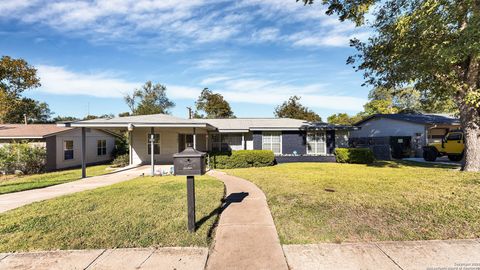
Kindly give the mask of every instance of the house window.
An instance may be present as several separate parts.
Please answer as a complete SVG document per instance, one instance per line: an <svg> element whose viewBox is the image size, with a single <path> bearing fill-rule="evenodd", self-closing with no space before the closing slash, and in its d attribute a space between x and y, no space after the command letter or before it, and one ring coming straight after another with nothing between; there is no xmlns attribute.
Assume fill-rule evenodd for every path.
<svg viewBox="0 0 480 270"><path fill-rule="evenodd" d="M321 155L326 154L326 147L325 132L321 131L317 131L313 132L308 132L307 135L307 154L317 155Z"/></svg>
<svg viewBox="0 0 480 270"><path fill-rule="evenodd" d="M230 134L212 134L212 150L215 151L222 151L237 150L242 148L242 134L232 133Z"/></svg>
<svg viewBox="0 0 480 270"><path fill-rule="evenodd" d="M160 154L160 134L154 134L154 154L156 155ZM151 135L153 134L148 134L147 141L148 156L149 155L151 154L151 147L150 143Z"/></svg>
<svg viewBox="0 0 480 270"><path fill-rule="evenodd" d="M262 135L262 149L265 150L269 150L273 151L275 155L279 155L283 153L282 152L281 148L282 148L281 132L263 132Z"/></svg>
<svg viewBox="0 0 480 270"><path fill-rule="evenodd" d="M106 144L106 140L97 140L97 154L98 156L102 156L106 155L107 149Z"/></svg>
<svg viewBox="0 0 480 270"><path fill-rule="evenodd" d="M73 145L74 147L73 140L65 140L64 143L64 160L70 160L74 159L74 150Z"/></svg>

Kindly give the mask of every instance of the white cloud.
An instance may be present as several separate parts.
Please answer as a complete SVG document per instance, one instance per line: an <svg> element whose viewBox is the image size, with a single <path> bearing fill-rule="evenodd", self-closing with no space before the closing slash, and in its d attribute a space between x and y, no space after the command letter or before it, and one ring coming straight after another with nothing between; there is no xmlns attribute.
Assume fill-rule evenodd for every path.
<svg viewBox="0 0 480 270"><path fill-rule="evenodd" d="M293 0L240 0L236 1L220 0L192 0L179 2L172 0L78 0L74 1L60 0L55 1L39 0L3 0L0 4L0 17L21 21L26 23L47 25L62 33L85 37L94 42L108 42L119 46L124 45L135 47L159 47L172 51L185 50L190 47L203 46L216 42L227 42L236 41L261 43L268 42L275 42L286 45L303 46L348 46L348 38L357 31L351 22L338 22L337 17L325 15L323 4L305 6ZM314 32L310 29L321 29ZM303 37L296 33L303 33Z"/></svg>
<svg viewBox="0 0 480 270"><path fill-rule="evenodd" d="M135 88L139 87L142 83L134 82L130 82L116 76L106 73L89 74L85 73L76 73L68 70L63 67L43 65L37 65L38 72L42 85L40 91L53 94L66 95L86 95L98 97L122 97L124 93L129 93Z"/></svg>
<svg viewBox="0 0 480 270"><path fill-rule="evenodd" d="M366 100L362 98L332 94L338 91L330 89L328 85L319 83L309 84L302 84L298 85L281 82L277 80L265 80L256 78L232 79L223 78L220 80L213 80L217 82L214 89L220 89L219 92L230 102L240 102L254 104L276 105L280 104L291 96L296 95L302 97L302 103L311 108L324 109L329 109L341 111L361 111Z"/></svg>
<svg viewBox="0 0 480 270"><path fill-rule="evenodd" d="M218 90L230 102L238 102L254 104L276 105L281 103L293 95L302 96L302 103L312 108L318 108L342 111L360 111L367 100L360 98L333 94L326 84L315 84L297 85L285 83L275 80L266 80L255 78L236 79L226 76L214 76L203 79L201 84L214 84L214 91ZM134 89L140 87L143 83L126 80L111 72L83 73L74 72L60 66L38 65L38 70L42 85L39 91L60 95L84 95L98 97L121 98L125 93L129 93ZM202 86L191 86L165 83L167 90L167 95L174 100L179 99L195 100L198 96Z"/></svg>

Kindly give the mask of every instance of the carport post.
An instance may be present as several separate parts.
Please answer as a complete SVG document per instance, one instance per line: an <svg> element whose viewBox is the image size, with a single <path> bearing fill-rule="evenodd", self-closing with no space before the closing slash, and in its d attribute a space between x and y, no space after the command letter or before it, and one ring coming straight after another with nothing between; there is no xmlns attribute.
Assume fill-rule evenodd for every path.
<svg viewBox="0 0 480 270"><path fill-rule="evenodd" d="M193 148L196 149L196 128L193 128Z"/></svg>
<svg viewBox="0 0 480 270"><path fill-rule="evenodd" d="M86 178L86 129L87 128L83 127L81 129L81 153L82 171L82 178Z"/></svg>
<svg viewBox="0 0 480 270"><path fill-rule="evenodd" d="M154 129L152 126L151 131L150 139L151 157L151 175L154 176L155 174L154 156L154 144L155 138Z"/></svg>

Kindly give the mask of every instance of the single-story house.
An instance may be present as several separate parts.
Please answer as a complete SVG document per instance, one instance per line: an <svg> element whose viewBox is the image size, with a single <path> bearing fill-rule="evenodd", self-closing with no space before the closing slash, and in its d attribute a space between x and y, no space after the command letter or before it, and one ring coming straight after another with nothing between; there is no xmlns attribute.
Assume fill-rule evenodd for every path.
<svg viewBox="0 0 480 270"><path fill-rule="evenodd" d="M352 131L350 135L350 144L354 146L368 146L373 148L377 156L387 160L390 155L395 158L410 157L422 157L423 152L422 147L429 143L441 141L444 136L451 130L460 129L460 121L453 117L447 115L429 114L375 114L355 124L358 129ZM386 153L388 149L392 153Z"/></svg>
<svg viewBox="0 0 480 270"><path fill-rule="evenodd" d="M63 127L54 124L0 124L0 146L14 142L25 142L40 147L46 148L46 168L48 171L76 167L82 166L81 152L82 138L81 128ZM112 159L111 154L115 146L115 136L110 132L98 129L85 129L85 137L86 163L91 164L103 163Z"/></svg>
<svg viewBox="0 0 480 270"><path fill-rule="evenodd" d="M331 156L336 146L343 146L347 144L349 129L343 126L335 126L322 123L312 123L302 120L286 118L245 118L223 119L186 119L164 114L133 116L98 119L72 122L63 124L68 127L107 129L114 132L129 131L130 165L149 164L173 164L173 154L182 151L188 146L192 146L198 150L207 152L218 151L264 149L273 151L279 161L283 157L295 157L295 159L284 158L283 162L298 161L300 156L311 162L313 157L320 157Z"/></svg>

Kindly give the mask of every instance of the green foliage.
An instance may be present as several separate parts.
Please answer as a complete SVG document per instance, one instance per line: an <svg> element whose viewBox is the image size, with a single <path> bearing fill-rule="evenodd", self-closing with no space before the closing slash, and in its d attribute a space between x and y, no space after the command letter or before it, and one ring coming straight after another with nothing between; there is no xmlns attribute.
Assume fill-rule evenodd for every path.
<svg viewBox="0 0 480 270"><path fill-rule="evenodd" d="M288 101L286 101L281 105L276 107L274 113L276 117L281 118L287 118L300 119L313 122L321 122L321 117L313 111L308 108L304 106L299 102L301 98L297 96L291 96Z"/></svg>
<svg viewBox="0 0 480 270"><path fill-rule="evenodd" d="M18 98L10 100L10 109L5 112L4 116L3 121L7 123L24 123L24 113L27 117L27 121L30 123L49 123L51 115L53 114L49 108L48 104L44 102L40 102L29 98Z"/></svg>
<svg viewBox="0 0 480 270"><path fill-rule="evenodd" d="M119 113L118 116L121 117L131 116L130 112L121 112L123 113Z"/></svg>
<svg viewBox="0 0 480 270"><path fill-rule="evenodd" d="M328 123L332 124L343 125L352 125L358 122L362 119L359 115L351 116L350 116L346 113L337 113L339 114L334 114L328 117L327 119Z"/></svg>
<svg viewBox="0 0 480 270"><path fill-rule="evenodd" d="M369 164L374 162L375 160L373 153L369 148L336 148L335 151L336 162L341 163L365 164Z"/></svg>
<svg viewBox="0 0 480 270"><path fill-rule="evenodd" d="M115 158L118 156L124 155L129 153L128 137L128 133L126 132L124 133L123 133L121 137L115 137L115 146L112 152L112 156Z"/></svg>
<svg viewBox="0 0 480 270"><path fill-rule="evenodd" d="M74 121L78 121L79 119L75 117L69 116L57 116L52 119L53 122L61 122L66 121L64 122Z"/></svg>
<svg viewBox="0 0 480 270"><path fill-rule="evenodd" d="M480 102L477 94L480 90L480 5L477 0L455 1L442 1L426 0L408 1L388 0L384 1L374 0L326 0L321 2L328 6L326 14L338 14L341 20L351 20L360 25L364 23L364 18L368 13L369 23L375 33L366 41L352 40L351 45L359 52L348 59L347 63L355 65L356 69L363 72L367 84L388 89L399 89L409 84L436 103L453 101L458 109L461 122L466 135L466 146L464 171L480 171L479 157L480 153L480 125ZM309 4L314 1L303 1Z"/></svg>
<svg viewBox="0 0 480 270"><path fill-rule="evenodd" d="M129 154L127 153L125 154L117 155L112 162L112 167L120 168L121 167L125 167L129 165Z"/></svg>
<svg viewBox="0 0 480 270"><path fill-rule="evenodd" d="M412 87L405 87L397 89L392 88L376 87L369 92L369 102L364 105L364 112L360 113L361 116L366 117L375 114L409 113L453 113L456 111L453 99L447 99L439 100L432 96L431 96L430 92L422 92Z"/></svg>
<svg viewBox="0 0 480 270"><path fill-rule="evenodd" d="M49 118L51 113L46 103L42 103L28 98L21 98L21 94L26 90L40 86L40 81L36 74L37 70L22 59L14 59L8 56L3 56L0 60L0 123L19 123L24 121L23 114L27 114L27 117L38 122L44 122Z"/></svg>
<svg viewBox="0 0 480 270"><path fill-rule="evenodd" d="M32 66L28 64L25 60L21 59L14 59L8 56L3 56L0 60L0 91L6 93L8 97L16 98L24 91L31 88L35 88L40 86L40 81L36 74L37 70Z"/></svg>
<svg viewBox="0 0 480 270"><path fill-rule="evenodd" d="M87 115L81 120L85 120L102 119L109 119L114 117L114 115L112 114L104 114L99 116L95 115Z"/></svg>
<svg viewBox="0 0 480 270"><path fill-rule="evenodd" d="M210 90L208 88L204 88L202 91L195 104L196 106L196 110L194 118L235 118L234 114L229 104L220 93L214 93ZM202 115L199 111L202 111L206 113L206 116Z"/></svg>
<svg viewBox="0 0 480 270"><path fill-rule="evenodd" d="M6 144L0 148L0 171L1 171L7 174L11 174L18 170L25 174L30 174L43 172L45 171L46 155L46 149L42 147L34 146L26 142L19 143L14 143Z"/></svg>
<svg viewBox="0 0 480 270"><path fill-rule="evenodd" d="M123 98L131 110L133 115L139 115L158 114L162 113L167 115L169 113L169 109L175 106L175 103L168 98L166 94L167 89L164 85L158 84L154 84L150 81L148 81L139 89L135 89L132 95L127 95Z"/></svg>
<svg viewBox="0 0 480 270"><path fill-rule="evenodd" d="M275 157L273 152L268 150L240 150L224 153L211 153L209 156L209 161L210 167L220 169L238 168L259 167L270 166L274 164Z"/></svg>

